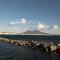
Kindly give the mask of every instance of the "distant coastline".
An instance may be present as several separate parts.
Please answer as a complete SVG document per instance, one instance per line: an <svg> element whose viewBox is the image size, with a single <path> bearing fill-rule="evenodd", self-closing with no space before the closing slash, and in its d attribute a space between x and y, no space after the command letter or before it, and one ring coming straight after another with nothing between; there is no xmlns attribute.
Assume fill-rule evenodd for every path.
<svg viewBox="0 0 60 60"><path fill-rule="evenodd" d="M55 36L59 35L60 35L60 34L52 34L39 31L36 30L32 31L28 30L30 31L20 32L22 33L14 32L0 32L0 35L47 35L52 36L57 35Z"/></svg>

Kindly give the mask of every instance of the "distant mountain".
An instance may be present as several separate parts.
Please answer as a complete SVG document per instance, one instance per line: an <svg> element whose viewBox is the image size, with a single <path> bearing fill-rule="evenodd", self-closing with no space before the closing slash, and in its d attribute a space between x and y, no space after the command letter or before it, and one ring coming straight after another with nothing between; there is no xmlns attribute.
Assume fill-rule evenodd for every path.
<svg viewBox="0 0 60 60"><path fill-rule="evenodd" d="M32 30L28 30L28 31L23 32L20 34L27 35L45 35L49 33L42 32L37 30L30 31Z"/></svg>

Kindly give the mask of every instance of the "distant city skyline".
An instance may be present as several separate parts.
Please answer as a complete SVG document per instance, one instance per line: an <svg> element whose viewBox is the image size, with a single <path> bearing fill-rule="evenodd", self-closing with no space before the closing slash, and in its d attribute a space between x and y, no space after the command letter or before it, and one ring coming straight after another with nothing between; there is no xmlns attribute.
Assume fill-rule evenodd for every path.
<svg viewBox="0 0 60 60"><path fill-rule="evenodd" d="M56 34L60 34L60 0L0 0L0 32L23 32L29 30L37 30L46 32Z"/></svg>

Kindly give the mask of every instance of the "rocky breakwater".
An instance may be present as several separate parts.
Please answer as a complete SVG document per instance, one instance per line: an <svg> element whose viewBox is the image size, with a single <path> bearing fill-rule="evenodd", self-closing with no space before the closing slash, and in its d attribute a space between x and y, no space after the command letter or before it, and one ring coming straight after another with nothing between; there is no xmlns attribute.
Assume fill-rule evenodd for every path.
<svg viewBox="0 0 60 60"><path fill-rule="evenodd" d="M4 38L0 38L0 44L2 42L12 44L20 46L24 46L25 47L38 49L39 51L46 52L52 54L56 54L54 55L60 54L60 44L56 44L52 42L42 42L32 41L28 41L24 40L26 41L20 40L8 39Z"/></svg>

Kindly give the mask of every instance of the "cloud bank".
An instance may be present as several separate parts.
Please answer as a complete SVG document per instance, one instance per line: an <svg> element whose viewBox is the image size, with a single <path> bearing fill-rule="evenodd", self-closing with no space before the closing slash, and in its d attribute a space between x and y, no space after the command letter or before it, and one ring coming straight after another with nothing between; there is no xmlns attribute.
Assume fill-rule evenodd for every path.
<svg viewBox="0 0 60 60"><path fill-rule="evenodd" d="M23 18L21 19L20 19L13 21L9 22L10 27L11 26L15 26L21 24L26 24L27 22L27 20Z"/></svg>
<svg viewBox="0 0 60 60"><path fill-rule="evenodd" d="M51 29L50 28L49 33L54 34L59 34L59 29L58 25L53 25Z"/></svg>
<svg viewBox="0 0 60 60"><path fill-rule="evenodd" d="M51 34L59 34L59 26L55 24L55 25L52 26L46 25L42 23L37 22L39 23L34 25L34 29L37 30L47 32Z"/></svg>
<svg viewBox="0 0 60 60"><path fill-rule="evenodd" d="M38 23L37 28L39 30L44 30L48 29L48 26L44 24L40 23Z"/></svg>
<svg viewBox="0 0 60 60"><path fill-rule="evenodd" d="M44 24L39 21L38 23L32 24L31 23L35 23L33 22L30 20L30 21L24 18L23 18L21 19L20 19L9 22L9 26L15 26L13 28L17 30L20 29L20 31L22 27L22 30L30 30L28 29L33 30L37 30L47 32L51 34L59 34L59 26L55 24L51 26ZM31 25L31 26L30 28L30 23ZM25 28L28 27L27 29ZM20 25L21 24L23 25ZM19 27L18 28L18 26L19 26Z"/></svg>

